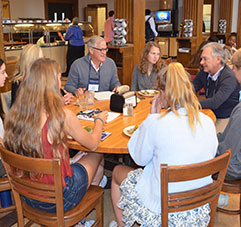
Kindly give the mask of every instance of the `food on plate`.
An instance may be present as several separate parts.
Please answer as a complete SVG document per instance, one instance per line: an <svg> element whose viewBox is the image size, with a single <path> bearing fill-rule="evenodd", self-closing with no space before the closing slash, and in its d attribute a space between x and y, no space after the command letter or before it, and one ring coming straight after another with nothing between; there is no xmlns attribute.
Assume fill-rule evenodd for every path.
<svg viewBox="0 0 241 227"><path fill-rule="evenodd" d="M139 126L137 125L135 125L135 126L127 130L127 133L131 135L137 130Z"/></svg>
<svg viewBox="0 0 241 227"><path fill-rule="evenodd" d="M91 132L93 130L87 126L85 126L84 129L89 132Z"/></svg>
<svg viewBox="0 0 241 227"><path fill-rule="evenodd" d="M160 92L157 90L142 90L138 92L140 95L147 96L154 96L158 94Z"/></svg>
<svg viewBox="0 0 241 227"><path fill-rule="evenodd" d="M158 91L151 91L145 90L142 92L146 95L154 95L158 94Z"/></svg>

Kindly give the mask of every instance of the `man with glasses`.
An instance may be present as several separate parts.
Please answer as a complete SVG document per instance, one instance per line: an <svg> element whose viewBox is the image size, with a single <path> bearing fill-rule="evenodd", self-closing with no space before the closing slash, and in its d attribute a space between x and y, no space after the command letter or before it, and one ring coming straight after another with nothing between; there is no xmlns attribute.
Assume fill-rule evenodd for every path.
<svg viewBox="0 0 241 227"><path fill-rule="evenodd" d="M101 91L116 91L120 84L117 73L117 69L115 64L113 60L107 57L106 56L108 49L106 43L104 39L98 36L92 36L87 44L89 53L85 56L76 60L71 66L68 79L65 86L65 90L77 96L85 90L94 91L96 92Z"/></svg>
<svg viewBox="0 0 241 227"><path fill-rule="evenodd" d="M202 49L201 60L200 64L201 64L203 69L198 73L193 82L196 92L197 92L204 87L206 99L199 101L203 109L212 109L215 114L217 119L216 124L216 128L217 132L222 132L228 123L229 117L234 107L238 104L239 100L239 93L240 87L238 82L235 77L234 73L226 64L225 54L223 49L221 45L215 42L212 42L205 45Z"/></svg>

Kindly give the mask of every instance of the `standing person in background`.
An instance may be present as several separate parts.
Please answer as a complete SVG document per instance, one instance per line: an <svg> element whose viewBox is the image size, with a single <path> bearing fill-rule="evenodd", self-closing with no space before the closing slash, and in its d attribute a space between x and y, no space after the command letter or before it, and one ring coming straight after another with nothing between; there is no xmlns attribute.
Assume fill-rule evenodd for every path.
<svg viewBox="0 0 241 227"><path fill-rule="evenodd" d="M78 26L79 21L78 17L74 17L72 21L72 25L70 26L66 32L64 39L69 42L68 43L67 60L67 67L66 71L63 75L63 76L68 77L69 72L71 65L75 60L84 56L85 50L84 42L83 37L83 33L82 29Z"/></svg>
<svg viewBox="0 0 241 227"><path fill-rule="evenodd" d="M150 41L145 46L141 57L138 65L135 66L132 76L131 90L136 91L144 90L149 89L154 89L155 82L157 74L159 73L163 64L160 55L161 52L160 47L156 42Z"/></svg>
<svg viewBox="0 0 241 227"><path fill-rule="evenodd" d="M113 32L114 26L114 11L112 10L110 11L109 12L109 16L107 20L105 21L104 28L104 38L107 44L111 42L113 40L114 36L114 30Z"/></svg>
<svg viewBox="0 0 241 227"><path fill-rule="evenodd" d="M154 41L154 39L157 35L158 37L158 32L156 31L156 27L154 19L151 13L150 9L146 9L145 12L145 23L146 21L145 30L145 36L146 42L150 41ZM147 26L148 24L146 23L149 23L151 31L154 33L151 36L150 33L149 26Z"/></svg>

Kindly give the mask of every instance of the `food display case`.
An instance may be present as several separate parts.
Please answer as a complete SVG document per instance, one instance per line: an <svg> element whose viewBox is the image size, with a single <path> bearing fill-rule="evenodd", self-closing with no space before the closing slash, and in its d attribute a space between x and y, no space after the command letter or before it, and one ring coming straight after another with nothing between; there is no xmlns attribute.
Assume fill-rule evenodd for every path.
<svg viewBox="0 0 241 227"><path fill-rule="evenodd" d="M15 20L3 20L3 26L4 40L8 42L20 41L19 42L25 41L28 43L36 43L38 39L42 36L46 36L46 39L48 44L56 41L56 36L57 32L60 32L65 33L69 26L71 25L70 22L59 21L57 22L53 22L45 20L38 20L34 21L30 20L20 20L16 22ZM84 36L84 38L92 36L94 34L94 30L92 26L89 22L82 21L78 24L81 29L82 29Z"/></svg>
<svg viewBox="0 0 241 227"><path fill-rule="evenodd" d="M59 31L64 37L64 34L70 25L70 22L60 21L55 22L44 20L35 20L37 21L29 20L17 20L19 21L11 20L3 20L4 46L6 58L16 56L17 57L19 56L23 46L30 43L36 44L38 40L42 37L44 37L44 42L40 44L44 53L45 57L47 57L56 60L60 64L62 72L64 72L66 67L66 62L67 42L62 41L58 34ZM94 34L94 30L91 24L88 22L81 21L78 25L79 25L83 32L85 44L89 38ZM87 48L84 49L87 50Z"/></svg>

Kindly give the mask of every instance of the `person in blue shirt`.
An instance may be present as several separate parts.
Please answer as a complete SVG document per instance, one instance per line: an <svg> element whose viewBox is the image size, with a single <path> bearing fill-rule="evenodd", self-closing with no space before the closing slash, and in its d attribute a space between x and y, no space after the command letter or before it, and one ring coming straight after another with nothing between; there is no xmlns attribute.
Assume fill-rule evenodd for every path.
<svg viewBox="0 0 241 227"><path fill-rule="evenodd" d="M67 29L64 39L69 42L68 43L67 60L67 67L66 72L62 75L68 77L69 72L71 65L75 60L84 56L85 51L85 47L83 37L83 32L81 28L78 25L79 20L78 17L74 17L72 21L72 25Z"/></svg>

